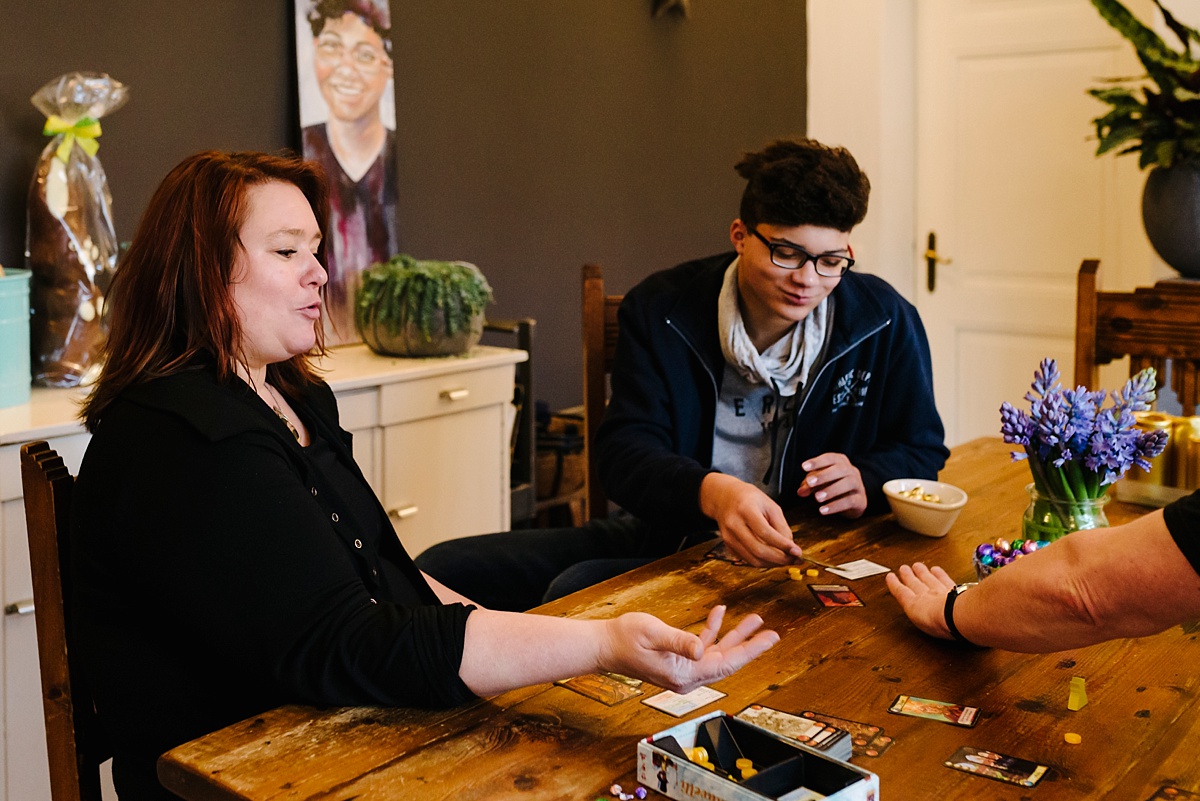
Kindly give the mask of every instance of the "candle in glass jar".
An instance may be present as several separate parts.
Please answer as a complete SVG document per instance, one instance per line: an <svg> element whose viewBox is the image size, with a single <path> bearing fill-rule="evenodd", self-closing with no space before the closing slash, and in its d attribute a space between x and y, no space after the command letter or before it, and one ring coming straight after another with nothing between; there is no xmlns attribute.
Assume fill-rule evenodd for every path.
<svg viewBox="0 0 1200 801"><path fill-rule="evenodd" d="M1176 445L1176 435L1173 429L1174 418L1170 414L1154 411L1134 412L1136 427L1144 431L1166 430L1170 436L1165 450L1160 456L1149 460L1151 469L1148 473L1136 466L1129 469L1125 475L1125 479L1158 486L1171 486L1177 471L1173 449Z"/></svg>
<svg viewBox="0 0 1200 801"><path fill-rule="evenodd" d="M1194 489L1200 486L1200 416L1175 417L1169 447L1171 451L1171 460L1174 465L1174 474L1170 485L1187 489Z"/></svg>

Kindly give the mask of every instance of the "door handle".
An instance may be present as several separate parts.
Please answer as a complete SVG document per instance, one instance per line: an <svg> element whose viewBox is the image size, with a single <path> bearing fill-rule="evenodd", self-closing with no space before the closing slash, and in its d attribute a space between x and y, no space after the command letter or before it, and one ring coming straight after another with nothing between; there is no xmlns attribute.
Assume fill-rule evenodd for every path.
<svg viewBox="0 0 1200 801"><path fill-rule="evenodd" d="M937 251L937 238L935 232L930 231L927 240L927 249L923 255L926 261L927 267L927 288L930 293L935 292L937 267L938 263L946 265L952 263L952 259L940 257Z"/></svg>
<svg viewBox="0 0 1200 801"><path fill-rule="evenodd" d="M455 401L462 400L468 397L471 392L465 388L456 388L458 389L442 390L439 395L444 399L451 401Z"/></svg>
<svg viewBox="0 0 1200 801"><path fill-rule="evenodd" d="M35 607L33 599L24 599L8 604L4 608L4 613L9 616L18 615L28 615L34 612Z"/></svg>
<svg viewBox="0 0 1200 801"><path fill-rule="evenodd" d="M396 509L390 510L388 515L398 519L403 520L411 517L417 514L419 510L418 505L409 505Z"/></svg>

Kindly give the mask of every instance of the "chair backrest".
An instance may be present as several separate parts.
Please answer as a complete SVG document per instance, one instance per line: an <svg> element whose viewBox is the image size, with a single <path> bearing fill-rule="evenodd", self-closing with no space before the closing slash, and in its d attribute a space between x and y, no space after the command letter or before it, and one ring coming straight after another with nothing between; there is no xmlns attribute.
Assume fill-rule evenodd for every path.
<svg viewBox="0 0 1200 801"><path fill-rule="evenodd" d="M608 503L602 487L596 475L591 446L604 414L608 392L607 376L611 372L618 333L617 311L623 296L605 294L601 268L595 264L585 264L582 269L582 314L585 436L587 518L602 518L607 516Z"/></svg>
<svg viewBox="0 0 1200 801"><path fill-rule="evenodd" d="M109 756L100 739L95 712L73 650L70 646L72 629L68 605L70 581L69 546L69 517L74 479L62 459L44 440L25 444L19 449L32 575L38 649L53 801L100 801L99 764Z"/></svg>
<svg viewBox="0 0 1200 801"><path fill-rule="evenodd" d="M1096 390L1096 373L1098 366L1129 355L1131 375L1146 367L1155 367L1163 377L1167 360L1171 362L1172 384L1185 414L1191 415L1200 401L1200 384L1198 378L1200 363L1200 284L1182 279L1166 280L1128 292L1108 292L1096 291L1099 260L1084 260L1078 273L1075 366L1075 382Z"/></svg>
<svg viewBox="0 0 1200 801"><path fill-rule="evenodd" d="M533 374L534 356L533 348L536 320L531 318L511 319L493 319L485 320L484 331L515 336L517 348L527 353L526 361L516 364L513 403L516 415L510 442L511 464L510 474L511 524L515 527L536 517L536 451Z"/></svg>

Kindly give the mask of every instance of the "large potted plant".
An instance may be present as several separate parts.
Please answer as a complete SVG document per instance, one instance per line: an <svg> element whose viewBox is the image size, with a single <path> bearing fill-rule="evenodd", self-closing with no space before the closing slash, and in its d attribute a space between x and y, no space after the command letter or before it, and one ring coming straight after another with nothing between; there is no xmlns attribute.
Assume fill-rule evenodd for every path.
<svg viewBox="0 0 1200 801"><path fill-rule="evenodd" d="M418 260L406 254L397 254L386 262L374 264L362 272L355 307L356 328L369 348L380 354L407 357L443 356L464 353L479 341L482 333L484 308L492 299L492 291L484 276L474 265L459 261Z"/></svg>
<svg viewBox="0 0 1200 801"><path fill-rule="evenodd" d="M1192 55L1192 43L1200 44L1200 32L1180 22L1158 0L1154 0L1171 32L1180 40L1181 48L1173 48L1152 29L1140 21L1118 0L1091 0L1106 21L1132 43L1147 74L1139 77L1110 79L1108 87L1090 89L1089 93L1112 108L1094 121L1099 139L1098 155L1114 151L1119 155L1138 152L1140 168L1152 167L1143 196L1143 220L1150 241L1164 261L1187 277L1200 277L1200 62Z"/></svg>

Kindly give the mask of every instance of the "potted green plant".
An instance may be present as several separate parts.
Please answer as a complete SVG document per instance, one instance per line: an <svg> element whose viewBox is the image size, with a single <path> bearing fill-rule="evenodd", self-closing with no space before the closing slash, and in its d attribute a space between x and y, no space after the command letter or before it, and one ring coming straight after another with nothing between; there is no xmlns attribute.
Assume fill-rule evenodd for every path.
<svg viewBox="0 0 1200 801"><path fill-rule="evenodd" d="M1200 277L1200 62L1192 54L1192 43L1200 44L1200 32L1182 23L1157 0L1153 0L1168 27L1181 43L1179 50L1171 47L1159 34L1136 18L1119 0L1091 0L1104 19L1132 43L1147 74L1139 77L1110 79L1106 88L1092 88L1088 93L1112 107L1094 121L1099 141L1097 156L1114 151L1119 155L1138 152L1140 168L1152 167L1143 196L1143 220L1150 241L1164 261L1187 277Z"/></svg>
<svg viewBox="0 0 1200 801"><path fill-rule="evenodd" d="M356 328L369 348L380 354L405 357L454 355L465 352L478 342L482 333L484 308L492 299L492 290L483 275L474 265L459 261L418 260L406 254L397 254L386 262L374 264L361 273L361 283L356 295L355 314Z"/></svg>

